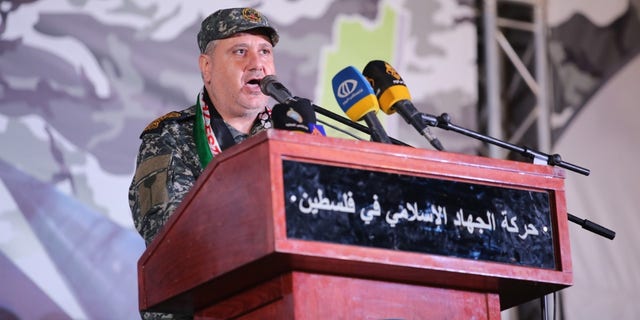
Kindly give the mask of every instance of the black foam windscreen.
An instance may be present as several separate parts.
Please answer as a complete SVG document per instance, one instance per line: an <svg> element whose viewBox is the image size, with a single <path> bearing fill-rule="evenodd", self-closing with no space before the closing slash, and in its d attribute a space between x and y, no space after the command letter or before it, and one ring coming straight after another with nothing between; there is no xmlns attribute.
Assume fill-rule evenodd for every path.
<svg viewBox="0 0 640 320"><path fill-rule="evenodd" d="M296 98L286 103L280 103L275 105L272 109L272 118L275 130L276 129L291 131L295 131L309 133L311 133L310 124L316 124L316 118L315 111L310 101L310 100L302 98Z"/></svg>

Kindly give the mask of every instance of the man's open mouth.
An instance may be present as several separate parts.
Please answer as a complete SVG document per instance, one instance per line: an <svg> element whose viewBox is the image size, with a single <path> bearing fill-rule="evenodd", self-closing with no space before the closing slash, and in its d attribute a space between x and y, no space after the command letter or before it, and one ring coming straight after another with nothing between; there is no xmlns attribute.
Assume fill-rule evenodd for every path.
<svg viewBox="0 0 640 320"><path fill-rule="evenodd" d="M262 79L256 78L252 79L250 79L250 80L246 82L246 84L253 85L260 85L260 80Z"/></svg>

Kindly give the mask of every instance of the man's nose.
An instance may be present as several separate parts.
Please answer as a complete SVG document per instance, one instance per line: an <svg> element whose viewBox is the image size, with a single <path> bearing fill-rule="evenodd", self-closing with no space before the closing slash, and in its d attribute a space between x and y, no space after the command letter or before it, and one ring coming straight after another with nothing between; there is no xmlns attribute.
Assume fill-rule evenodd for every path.
<svg viewBox="0 0 640 320"><path fill-rule="evenodd" d="M264 62L259 52L250 52L248 62L247 69L251 71L264 71Z"/></svg>

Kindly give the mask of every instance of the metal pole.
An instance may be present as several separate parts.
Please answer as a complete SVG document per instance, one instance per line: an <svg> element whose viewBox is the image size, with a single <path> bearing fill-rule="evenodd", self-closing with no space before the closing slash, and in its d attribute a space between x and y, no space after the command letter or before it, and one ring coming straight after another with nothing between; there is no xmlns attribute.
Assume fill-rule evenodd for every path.
<svg viewBox="0 0 640 320"><path fill-rule="evenodd" d="M501 83L500 72L500 54L498 50L497 37L497 0L484 0L483 15L485 57L486 79L487 127L487 134L498 139L503 139L502 118ZM503 150L498 147L493 145L488 145L488 156L494 158L503 158L507 155Z"/></svg>
<svg viewBox="0 0 640 320"><path fill-rule="evenodd" d="M534 5L534 24L535 60L535 72L538 85L537 100L538 117L537 118L537 131L538 149L543 151L550 152L551 148L550 104L549 93L548 65L547 48L546 5L546 0L538 0L537 5Z"/></svg>

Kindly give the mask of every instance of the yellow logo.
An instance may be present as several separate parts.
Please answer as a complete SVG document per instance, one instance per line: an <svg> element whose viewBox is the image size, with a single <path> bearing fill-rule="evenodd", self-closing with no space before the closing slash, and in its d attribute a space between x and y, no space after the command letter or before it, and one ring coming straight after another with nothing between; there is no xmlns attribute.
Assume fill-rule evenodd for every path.
<svg viewBox="0 0 640 320"><path fill-rule="evenodd" d="M386 71L386 73L394 77L395 79L400 80L401 78L397 72L392 66L387 63L385 63Z"/></svg>

